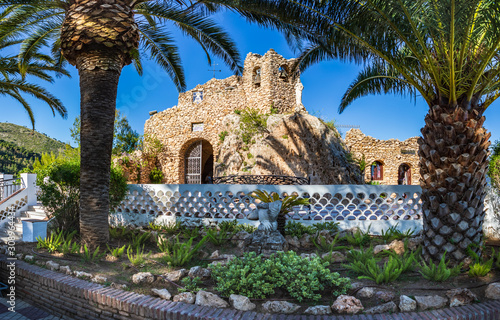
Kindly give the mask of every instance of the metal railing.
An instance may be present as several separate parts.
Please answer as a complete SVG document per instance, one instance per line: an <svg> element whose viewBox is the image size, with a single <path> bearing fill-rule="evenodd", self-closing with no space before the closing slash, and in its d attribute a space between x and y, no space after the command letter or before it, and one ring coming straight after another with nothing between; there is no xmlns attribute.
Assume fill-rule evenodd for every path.
<svg viewBox="0 0 500 320"><path fill-rule="evenodd" d="M19 190L25 188L22 179L18 178L6 179L0 178L0 201L1 201L7 198Z"/></svg>

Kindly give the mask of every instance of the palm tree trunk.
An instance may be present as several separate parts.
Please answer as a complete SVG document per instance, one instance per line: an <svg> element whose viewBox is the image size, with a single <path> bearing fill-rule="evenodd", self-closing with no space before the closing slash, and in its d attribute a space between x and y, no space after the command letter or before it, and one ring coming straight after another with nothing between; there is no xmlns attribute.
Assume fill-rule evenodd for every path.
<svg viewBox="0 0 500 320"><path fill-rule="evenodd" d="M490 135L483 126L485 118L477 110L467 111L462 107L434 106L430 110L425 119L426 124L421 131L423 136L419 141L419 151L423 207L424 237L423 253L426 259L439 260L444 253L455 264L461 262L467 254L467 247L471 244L482 245L482 227L484 216L484 205L489 139ZM473 246L472 250L479 254L479 248Z"/></svg>
<svg viewBox="0 0 500 320"><path fill-rule="evenodd" d="M110 172L117 88L122 66L120 58L115 54L106 55L101 51L96 52L84 53L77 58L76 65L79 71L81 98L81 164L80 187L80 227L82 241L91 247L102 246L108 242L109 238L108 222L109 206L109 194Z"/></svg>

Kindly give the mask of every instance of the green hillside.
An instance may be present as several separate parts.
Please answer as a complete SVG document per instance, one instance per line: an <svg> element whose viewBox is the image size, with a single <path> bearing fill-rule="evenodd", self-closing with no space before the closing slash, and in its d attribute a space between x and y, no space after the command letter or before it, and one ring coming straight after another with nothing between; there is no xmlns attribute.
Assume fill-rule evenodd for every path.
<svg viewBox="0 0 500 320"><path fill-rule="evenodd" d="M52 152L57 153L65 148L65 144L49 137L42 133L37 132L25 127L9 123L0 123L0 172L14 174L27 167L31 167L35 159L40 158L42 153L48 153Z"/></svg>

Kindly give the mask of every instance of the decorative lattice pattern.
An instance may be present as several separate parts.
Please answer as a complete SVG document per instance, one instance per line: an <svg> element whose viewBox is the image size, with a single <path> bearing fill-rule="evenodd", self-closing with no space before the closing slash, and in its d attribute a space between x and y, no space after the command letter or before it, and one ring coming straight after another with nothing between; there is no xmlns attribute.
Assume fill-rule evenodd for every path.
<svg viewBox="0 0 500 320"><path fill-rule="evenodd" d="M263 185L310 185L310 179L308 178L288 176L270 175L230 175L232 176L218 177L214 177L214 184L240 184Z"/></svg>
<svg viewBox="0 0 500 320"><path fill-rule="evenodd" d="M248 194L257 189L277 192L282 196L296 194L303 198L308 198L311 204L306 206L296 206L287 218L307 223L330 221L421 220L421 189L417 186L369 186L365 185L335 186L274 186L250 185L131 185L127 199L115 210L119 213L131 213L151 215L155 217L162 216L175 216L183 218L236 219L244 221L249 213L256 209L256 200Z"/></svg>

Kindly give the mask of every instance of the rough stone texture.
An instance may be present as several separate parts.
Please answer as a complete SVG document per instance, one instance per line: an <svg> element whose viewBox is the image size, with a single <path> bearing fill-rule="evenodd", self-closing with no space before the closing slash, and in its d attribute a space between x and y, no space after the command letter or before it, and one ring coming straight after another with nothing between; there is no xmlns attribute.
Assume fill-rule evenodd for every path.
<svg viewBox="0 0 500 320"><path fill-rule="evenodd" d="M35 261L34 256L30 255L26 255L24 258L25 261L30 262L34 261L34 259Z"/></svg>
<svg viewBox="0 0 500 320"><path fill-rule="evenodd" d="M340 252L334 251L326 253L325 253L321 256L323 259L327 259L327 258L334 262L343 262L347 260L345 255Z"/></svg>
<svg viewBox="0 0 500 320"><path fill-rule="evenodd" d="M315 246L311 239L311 235L308 234L304 234L300 240L300 244L303 249L309 249Z"/></svg>
<svg viewBox="0 0 500 320"><path fill-rule="evenodd" d="M361 289L356 293L356 297L360 299L368 299L373 297L375 293L375 289L371 287L365 287Z"/></svg>
<svg viewBox="0 0 500 320"><path fill-rule="evenodd" d="M436 296L415 296L415 299L417 303L419 310L424 311L424 310L433 309L437 309L442 308L446 306L448 302L448 299L438 296L434 295Z"/></svg>
<svg viewBox="0 0 500 320"><path fill-rule="evenodd" d="M300 306L286 301L268 301L263 304L262 305L263 311L269 313L277 313L288 314L292 313L296 311L300 308Z"/></svg>
<svg viewBox="0 0 500 320"><path fill-rule="evenodd" d="M332 311L330 306L324 305L319 305L315 306L309 307L304 311L305 314L318 315L323 315L332 314Z"/></svg>
<svg viewBox="0 0 500 320"><path fill-rule="evenodd" d="M395 295L393 292L387 291L379 291L375 293L375 295L376 299L384 302L388 302L393 300L395 299Z"/></svg>
<svg viewBox="0 0 500 320"><path fill-rule="evenodd" d="M288 242L289 246L296 248L300 248L300 242L297 237L298 236L292 236L288 235L285 237L287 244Z"/></svg>
<svg viewBox="0 0 500 320"><path fill-rule="evenodd" d="M384 244L380 245L377 245L375 246L373 251L375 255L381 252L386 250L390 250L390 248L388 244Z"/></svg>
<svg viewBox="0 0 500 320"><path fill-rule="evenodd" d="M340 295L335 301L332 306L333 310L339 313L356 314L364 309L362 304L361 301L356 298L352 296L342 295Z"/></svg>
<svg viewBox="0 0 500 320"><path fill-rule="evenodd" d="M238 310L245 311L250 311L255 309L256 305L255 304L251 302L249 298L245 296L233 294L231 294L229 298L229 301L232 307Z"/></svg>
<svg viewBox="0 0 500 320"><path fill-rule="evenodd" d="M71 275L72 273L72 272L69 266L61 266L59 267L59 271L60 271L68 275Z"/></svg>
<svg viewBox="0 0 500 320"><path fill-rule="evenodd" d="M15 255L18 260L22 260L24 255L21 253Z"/></svg>
<svg viewBox="0 0 500 320"><path fill-rule="evenodd" d="M164 274L163 276L167 279L174 282L179 282L180 280L188 275L188 270L184 269L179 269L181 270L177 270Z"/></svg>
<svg viewBox="0 0 500 320"><path fill-rule="evenodd" d="M99 283L103 283L107 282L107 278L103 276L97 275L95 275L91 280L92 282Z"/></svg>
<svg viewBox="0 0 500 320"><path fill-rule="evenodd" d="M493 283L487 286L485 293L485 297L489 299L500 300L500 283Z"/></svg>
<svg viewBox="0 0 500 320"><path fill-rule="evenodd" d="M273 231L269 232L261 230L257 230L250 237L245 240L245 251L253 251L259 254L270 255L279 251L288 251L288 244L283 236L277 231Z"/></svg>
<svg viewBox="0 0 500 320"><path fill-rule="evenodd" d="M58 263L51 261L47 261L46 263L46 267L50 270L55 271L59 270L60 266Z"/></svg>
<svg viewBox="0 0 500 320"><path fill-rule="evenodd" d="M235 256L237 255L229 254L221 254L223 255L219 255L217 259L219 259L210 263L209 266L212 265L218 265L216 264L226 265L232 260L237 257Z"/></svg>
<svg viewBox="0 0 500 320"><path fill-rule="evenodd" d="M211 270L207 268L203 268L199 266L195 266L190 269L188 275L191 278L199 277L202 280L207 280L210 278L211 274Z"/></svg>
<svg viewBox="0 0 500 320"><path fill-rule="evenodd" d="M393 313L397 311L397 305L392 301L389 302L378 306L377 306L367 309L364 312L367 314L375 314L386 313L390 312Z"/></svg>
<svg viewBox="0 0 500 320"><path fill-rule="evenodd" d="M351 129L346 133L345 142L348 147L356 159L361 159L364 154L367 165L365 172L365 181L372 181L371 172L371 164L376 161L382 162L383 168L383 180L378 180L381 184L390 185L398 185L398 172L399 168L402 164L406 164L410 167L411 173L411 184L415 185L419 185L420 176L419 171L419 162L417 137L410 138L404 141L400 141L397 139L381 140L365 135L358 129Z"/></svg>
<svg viewBox="0 0 500 320"><path fill-rule="evenodd" d="M228 302L227 302L218 296L212 293L201 290L196 294L196 298L195 303L196 305L212 307L223 308L229 307L229 306Z"/></svg>
<svg viewBox="0 0 500 320"><path fill-rule="evenodd" d="M155 279L153 274L149 272L139 272L141 273L134 274L132 277L132 282L135 284L147 283L151 283L154 282Z"/></svg>
<svg viewBox="0 0 500 320"><path fill-rule="evenodd" d="M409 250L413 251L417 249L418 246L422 244L423 240L423 236L421 235L418 236L409 238L408 241L408 246Z"/></svg>
<svg viewBox="0 0 500 320"><path fill-rule="evenodd" d="M111 287L117 289L127 290L127 288L128 288L126 284L120 284L112 282L110 286Z"/></svg>
<svg viewBox="0 0 500 320"><path fill-rule="evenodd" d="M94 276L91 274L86 272L80 271L74 271L74 275L78 278L86 279L90 279Z"/></svg>
<svg viewBox="0 0 500 320"><path fill-rule="evenodd" d="M151 291L155 294L161 298L166 300L170 300L172 297L171 293L166 289L152 289Z"/></svg>
<svg viewBox="0 0 500 320"><path fill-rule="evenodd" d="M395 252L396 254L401 255L405 252L404 243L403 241L399 240L394 240L389 244L389 248Z"/></svg>
<svg viewBox="0 0 500 320"><path fill-rule="evenodd" d="M409 297L405 295L401 295L400 297L399 308L401 312L411 312L416 310L417 308L417 302Z"/></svg>
<svg viewBox="0 0 500 320"><path fill-rule="evenodd" d="M173 301L176 302L181 302L190 304L194 304L196 298L194 294L190 292L183 292L173 297Z"/></svg>
<svg viewBox="0 0 500 320"><path fill-rule="evenodd" d="M318 257L316 253L304 253L300 254L300 256L301 258L305 258L310 260Z"/></svg>
<svg viewBox="0 0 500 320"><path fill-rule="evenodd" d="M477 296L472 292L468 289L464 288L460 288L456 289L453 289L446 292L446 296L450 299L450 307L455 307L470 304L474 301L477 300Z"/></svg>

